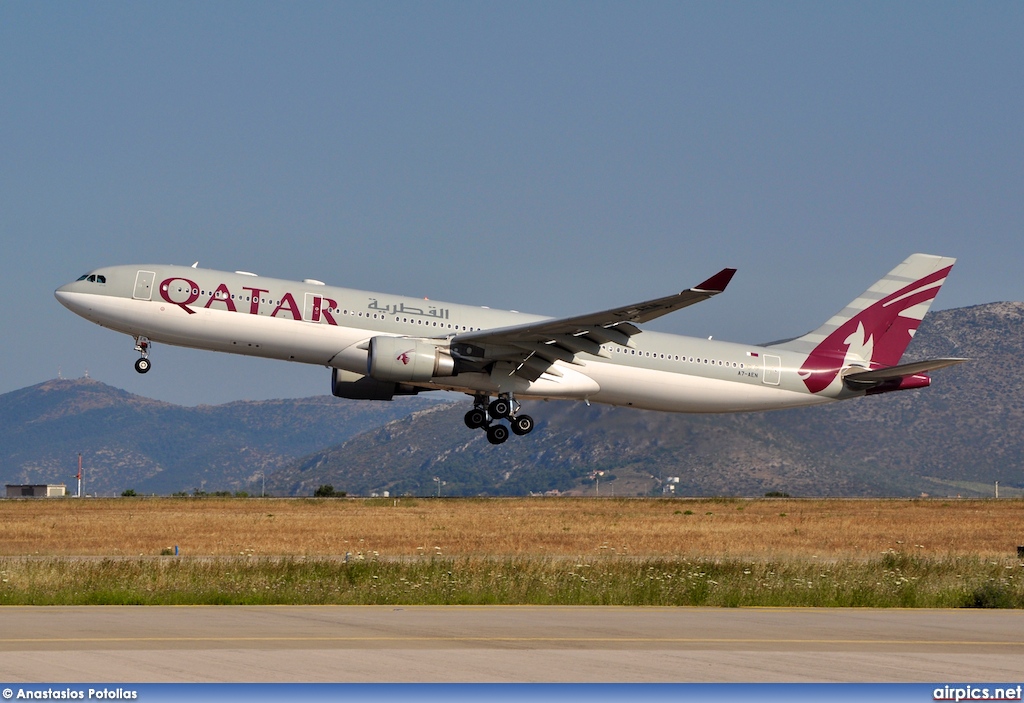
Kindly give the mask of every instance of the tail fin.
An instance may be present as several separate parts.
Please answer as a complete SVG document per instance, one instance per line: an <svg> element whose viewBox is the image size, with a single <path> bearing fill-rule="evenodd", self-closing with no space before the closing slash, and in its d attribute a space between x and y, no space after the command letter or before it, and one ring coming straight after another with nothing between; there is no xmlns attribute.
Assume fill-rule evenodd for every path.
<svg viewBox="0 0 1024 703"><path fill-rule="evenodd" d="M817 393L829 386L845 366L856 365L872 369L896 366L955 262L953 258L914 253L818 329L799 338L774 345L780 348L806 353L808 357L799 372L809 391Z"/></svg>

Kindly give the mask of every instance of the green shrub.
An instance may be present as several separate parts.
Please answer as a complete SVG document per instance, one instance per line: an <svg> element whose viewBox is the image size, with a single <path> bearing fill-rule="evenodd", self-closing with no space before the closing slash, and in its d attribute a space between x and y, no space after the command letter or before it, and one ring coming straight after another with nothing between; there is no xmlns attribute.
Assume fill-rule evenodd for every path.
<svg viewBox="0 0 1024 703"><path fill-rule="evenodd" d="M988 582L974 589L971 593L967 594L963 607L970 608L1010 609L1024 607L1024 599L1018 597L1004 586L993 582Z"/></svg>

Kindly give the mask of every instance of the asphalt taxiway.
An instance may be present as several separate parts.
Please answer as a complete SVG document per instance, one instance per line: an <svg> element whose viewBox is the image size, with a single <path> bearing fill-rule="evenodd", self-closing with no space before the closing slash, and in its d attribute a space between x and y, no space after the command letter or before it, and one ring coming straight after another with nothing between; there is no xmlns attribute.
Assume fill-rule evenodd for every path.
<svg viewBox="0 0 1024 703"><path fill-rule="evenodd" d="M1024 678L1024 612L998 610L758 609L488 606L431 606L95 607L7 607L0 609L0 681L13 682L659 682L846 682L1019 681Z"/></svg>

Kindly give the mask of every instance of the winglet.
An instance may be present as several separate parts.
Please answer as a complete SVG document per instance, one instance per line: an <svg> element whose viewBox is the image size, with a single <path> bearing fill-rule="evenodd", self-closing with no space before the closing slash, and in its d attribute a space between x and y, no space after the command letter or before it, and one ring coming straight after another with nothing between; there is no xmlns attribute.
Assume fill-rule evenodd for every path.
<svg viewBox="0 0 1024 703"><path fill-rule="evenodd" d="M737 270L733 268L725 268L705 281L699 284L692 289L696 291L718 293L723 292L733 277Z"/></svg>

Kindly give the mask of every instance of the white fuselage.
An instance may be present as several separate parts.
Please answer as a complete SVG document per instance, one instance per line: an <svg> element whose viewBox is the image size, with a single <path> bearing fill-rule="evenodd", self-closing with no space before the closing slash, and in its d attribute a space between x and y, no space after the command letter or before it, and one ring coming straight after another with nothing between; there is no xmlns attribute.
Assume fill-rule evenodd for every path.
<svg viewBox="0 0 1024 703"><path fill-rule="evenodd" d="M59 289L55 294L61 303L82 317L113 330L160 343L320 365L366 375L369 339L380 336L406 337L444 342L462 334L549 319L539 316L327 286L315 281L295 282L246 274L164 265L105 267ZM513 375L498 363L489 372L477 371L430 379L420 387L492 395L511 392L522 398L572 398L607 404L673 412L740 412L813 405L861 394L844 389L840 378L821 393L809 393L797 373L807 356L790 351L644 331L630 338L628 347L612 343L601 345L601 355L578 353L573 363L556 362L557 373L546 373L533 382Z"/></svg>

